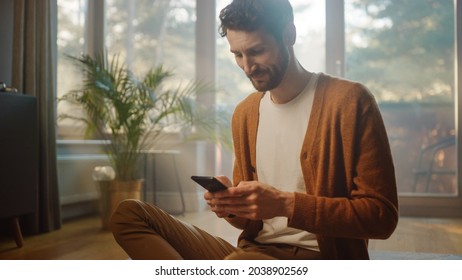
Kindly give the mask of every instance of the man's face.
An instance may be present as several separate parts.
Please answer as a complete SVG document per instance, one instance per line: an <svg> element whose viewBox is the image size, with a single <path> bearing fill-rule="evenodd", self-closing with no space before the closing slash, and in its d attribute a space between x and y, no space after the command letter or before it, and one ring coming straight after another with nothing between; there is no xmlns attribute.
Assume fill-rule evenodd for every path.
<svg viewBox="0 0 462 280"><path fill-rule="evenodd" d="M287 69L289 58L287 47L278 42L270 35L261 30L251 32L235 30L228 30L227 34L227 38L230 45L230 50L235 56L236 61L239 67L243 70L254 86L259 91L267 91L276 88L282 80Z"/></svg>

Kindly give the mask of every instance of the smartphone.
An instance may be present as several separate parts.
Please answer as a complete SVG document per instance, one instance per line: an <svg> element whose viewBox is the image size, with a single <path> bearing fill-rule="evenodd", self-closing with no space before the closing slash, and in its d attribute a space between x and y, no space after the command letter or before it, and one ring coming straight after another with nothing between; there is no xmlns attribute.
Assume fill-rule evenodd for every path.
<svg viewBox="0 0 462 280"><path fill-rule="evenodd" d="M226 190L227 188L226 186L214 177L210 176L191 176L192 181L193 180L206 189L210 192L214 192L222 190Z"/></svg>

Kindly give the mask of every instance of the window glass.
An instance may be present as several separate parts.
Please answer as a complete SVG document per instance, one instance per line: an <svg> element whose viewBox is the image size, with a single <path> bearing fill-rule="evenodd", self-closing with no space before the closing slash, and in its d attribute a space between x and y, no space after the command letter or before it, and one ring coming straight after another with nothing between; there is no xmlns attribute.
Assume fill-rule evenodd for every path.
<svg viewBox="0 0 462 280"><path fill-rule="evenodd" d="M346 77L365 83L376 97L380 106L388 132L395 164L399 192L423 195L457 195L457 188L455 171L456 167L454 100L455 94L454 71L454 1L429 0L423 1L345 0L346 41Z"/></svg>
<svg viewBox="0 0 462 280"><path fill-rule="evenodd" d="M143 75L148 70L161 64L170 70L174 72L175 78L190 80L194 79L195 67L195 29L196 13L195 0L142 0L136 1L114 0L107 0L107 26L106 45L110 56L117 55L138 75Z"/></svg>
<svg viewBox="0 0 462 280"><path fill-rule="evenodd" d="M84 50L84 42L85 19L87 4L87 0L57 0L58 10L58 22L57 45L58 49L57 78L57 92L58 98L67 92L77 87L80 79L76 78L79 74L75 69L73 64L66 57L66 55L79 56ZM62 139L66 137L73 138L79 137L79 133L83 133L83 131L76 130L73 126L73 121L68 119L64 120L58 119L58 137ZM68 104L59 101L57 110L59 115L76 109ZM71 80L69 77L73 77Z"/></svg>
<svg viewBox="0 0 462 280"><path fill-rule="evenodd" d="M309 71L319 72L324 71L325 59L325 1L305 0L291 0L294 12L295 23L297 30L297 40L294 47L297 57L302 65ZM217 33L217 56L216 60L217 66L217 82L219 90L217 97L217 103L224 105L234 107L237 103L254 90L250 82L241 69L235 64L234 57L230 52L228 43L226 38L221 38ZM221 10L232 1L227 0L217 0L217 27L220 25L218 17Z"/></svg>
<svg viewBox="0 0 462 280"><path fill-rule="evenodd" d="M106 26L105 45L109 58L118 56L119 62L123 63L137 75L142 76L151 68L157 67L161 64L168 70L172 71L174 76L166 81L165 85L175 87L180 83L195 80L195 29L196 13L195 0L142 0L136 1L114 0L106 0ZM58 0L58 97L78 87L79 80L79 73L65 55L79 56L85 49L85 20L87 12L87 0ZM83 127L70 120L58 120L58 138L63 139L83 139ZM79 109L60 101L58 107L58 115L65 113L76 115Z"/></svg>

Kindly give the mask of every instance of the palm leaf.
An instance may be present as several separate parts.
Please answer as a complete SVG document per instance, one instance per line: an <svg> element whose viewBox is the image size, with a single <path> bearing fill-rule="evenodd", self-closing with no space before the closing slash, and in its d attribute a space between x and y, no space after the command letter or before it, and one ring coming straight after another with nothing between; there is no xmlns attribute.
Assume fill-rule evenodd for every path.
<svg viewBox="0 0 462 280"><path fill-rule="evenodd" d="M59 101L65 101L80 106L85 113L84 117L80 115L61 114L59 118L68 118L79 122L85 125L86 131L85 135L95 135L99 138L108 141L105 150L116 172L118 180L131 180L136 179L138 162L142 151L154 147L159 137L166 128L175 127L182 130L198 130L207 136L201 137L217 141L230 140L217 134L226 135L225 131L229 131L229 115L227 123L211 114L196 104L195 100L198 94L209 91L211 87L203 83L191 82L173 89L165 89L165 81L174 74L160 66L150 70L141 78L137 77L121 63L118 56L113 56L110 60L104 54L94 57L83 55L78 57L68 56L82 72L84 77L82 87L71 91L64 95ZM191 139L197 139L200 134L196 133Z"/></svg>

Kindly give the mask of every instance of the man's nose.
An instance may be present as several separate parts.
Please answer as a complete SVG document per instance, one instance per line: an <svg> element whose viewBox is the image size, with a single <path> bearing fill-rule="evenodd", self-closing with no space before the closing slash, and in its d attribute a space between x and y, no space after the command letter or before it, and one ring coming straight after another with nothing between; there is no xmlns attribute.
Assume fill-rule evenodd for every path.
<svg viewBox="0 0 462 280"><path fill-rule="evenodd" d="M254 63L253 59L252 59L248 57L244 57L243 59L243 63L242 68L247 76L248 75L249 75L254 71L255 67L254 68L255 63Z"/></svg>

